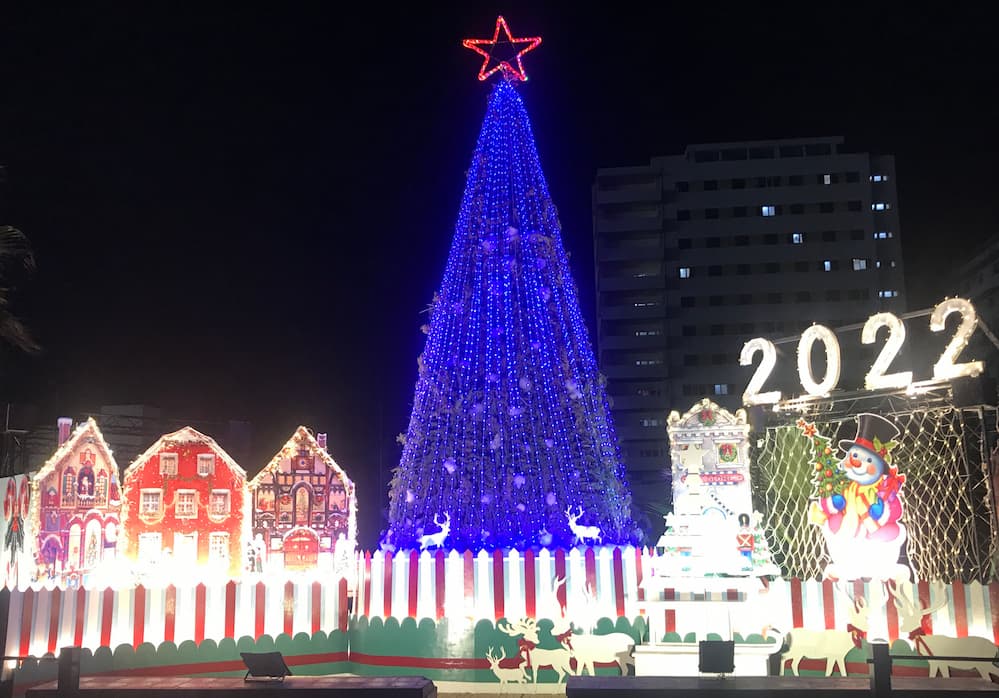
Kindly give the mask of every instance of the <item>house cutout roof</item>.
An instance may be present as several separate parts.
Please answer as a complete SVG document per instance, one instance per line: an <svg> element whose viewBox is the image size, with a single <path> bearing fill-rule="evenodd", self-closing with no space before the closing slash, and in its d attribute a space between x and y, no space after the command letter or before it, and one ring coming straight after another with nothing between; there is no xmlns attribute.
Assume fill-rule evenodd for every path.
<svg viewBox="0 0 999 698"><path fill-rule="evenodd" d="M79 423L76 428L66 440L56 450L53 454L41 467L37 472L31 475L32 483L40 483L62 462L69 456L83 439L92 438L94 447L101 452L109 465L112 467L116 479L119 475L119 470L111 450L98 426L96 421L91 417L84 422Z"/></svg>
<svg viewBox="0 0 999 698"><path fill-rule="evenodd" d="M225 462L233 473L239 477L246 479L246 471L236 463L228 453L217 444L214 439L189 426L162 436L151 446L128 466L123 476L123 480L128 478L134 472L139 470L153 457L170 444L179 443L199 443L208 445L215 454Z"/></svg>
<svg viewBox="0 0 999 698"><path fill-rule="evenodd" d="M282 460L293 455L303 441L309 446L312 452L318 455L327 468L333 471L344 483L346 488L353 500L354 484L344 471L336 462L324 447L321 447L309 429L304 426L299 426L290 438L271 460L249 483L250 488L257 488L264 476L272 474L279 468Z"/></svg>

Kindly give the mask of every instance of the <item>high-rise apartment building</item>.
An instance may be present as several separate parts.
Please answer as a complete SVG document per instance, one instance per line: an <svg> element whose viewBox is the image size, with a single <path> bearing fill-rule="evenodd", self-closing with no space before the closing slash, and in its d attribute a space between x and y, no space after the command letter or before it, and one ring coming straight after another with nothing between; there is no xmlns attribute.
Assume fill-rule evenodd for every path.
<svg viewBox="0 0 999 698"><path fill-rule="evenodd" d="M905 307L894 157L847 152L840 137L691 145L682 155L654 157L648 166L601 168L593 187L594 232L600 367L607 377L617 430L636 499L662 497L662 471L669 467L665 419L670 410L685 411L704 396L730 409L738 408L752 370L739 365L739 353L746 340L759 336L776 339L793 336L815 321L834 328L861 322L880 309L900 312ZM794 364L794 346L787 346L783 363Z"/></svg>

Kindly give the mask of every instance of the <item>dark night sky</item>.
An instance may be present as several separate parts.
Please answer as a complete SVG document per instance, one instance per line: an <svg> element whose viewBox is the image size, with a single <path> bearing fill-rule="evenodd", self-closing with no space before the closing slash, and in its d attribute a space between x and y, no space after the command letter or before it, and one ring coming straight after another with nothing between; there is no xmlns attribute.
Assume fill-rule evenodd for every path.
<svg viewBox="0 0 999 698"><path fill-rule="evenodd" d="M504 13L515 35L541 34L545 44L524 59L531 79L522 89L592 332L593 288L590 188L596 167L646 163L652 155L677 153L689 142L843 134L849 148L895 154L911 308L928 307L950 290L941 279L979 243L999 230L994 195L997 156L994 33L986 10L928 14L889 3L872 3L854 12L837 5L743 3L726 10L616 2L586 13L582 3L434 3L400 9L369 2L337 14L332 3L207 7L208 3L119 3L117 7L12 13L0 20L0 161L9 171L2 221L22 228L36 249L39 273L18 288L14 304L45 348L37 357L2 354L0 392L7 402L33 401L67 415L108 403L157 404L176 416L251 420L258 462L243 464L254 473L301 423L330 434L331 453L362 485L361 506L369 511L384 504L373 473L398 461L394 435L406 429L426 306L440 279L488 88L476 80L480 58L460 46L461 37L491 35L496 13Z"/></svg>

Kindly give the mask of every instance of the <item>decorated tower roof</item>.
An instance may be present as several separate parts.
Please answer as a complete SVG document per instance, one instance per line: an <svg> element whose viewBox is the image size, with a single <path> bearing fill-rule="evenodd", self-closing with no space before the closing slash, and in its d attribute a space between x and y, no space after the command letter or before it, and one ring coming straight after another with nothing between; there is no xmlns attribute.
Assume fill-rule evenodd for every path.
<svg viewBox="0 0 999 698"><path fill-rule="evenodd" d="M123 479L127 479L134 473L142 469L151 458L173 444L198 443L207 445L230 469L237 476L246 479L246 472L225 450L220 447L214 439L189 426L162 436L143 453L134 460L124 472Z"/></svg>
<svg viewBox="0 0 999 698"><path fill-rule="evenodd" d="M702 434L706 428L719 431L736 432L746 435L750 429L745 410L740 408L733 413L715 403L708 398L705 398L695 404L681 416L679 412L675 410L670 413L667 419L667 429L672 440L675 435L690 430L696 430Z"/></svg>

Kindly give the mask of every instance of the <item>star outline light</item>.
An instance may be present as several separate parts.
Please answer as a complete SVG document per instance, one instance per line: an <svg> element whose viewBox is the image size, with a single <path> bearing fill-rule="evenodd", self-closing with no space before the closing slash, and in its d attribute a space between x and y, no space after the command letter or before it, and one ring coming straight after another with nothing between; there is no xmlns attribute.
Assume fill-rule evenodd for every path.
<svg viewBox="0 0 999 698"><path fill-rule="evenodd" d="M498 15L492 39L477 39L467 38L462 41L463 47L471 49L485 58L478 74L478 79L483 82L500 70L506 79L524 81L528 80L522 64L522 56L539 46L542 41L541 36L517 38L513 37L503 16ZM498 43L508 43L515 48L519 44L527 44L524 48L520 49L511 60L516 61L516 67L509 60L499 60L495 66L489 68L490 62L494 60L493 53ZM500 40L500 33L501 27L506 36L505 40ZM487 51L484 46L490 47Z"/></svg>

